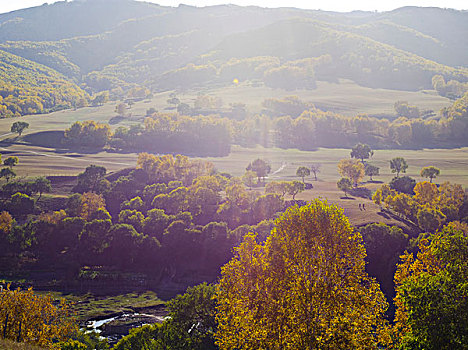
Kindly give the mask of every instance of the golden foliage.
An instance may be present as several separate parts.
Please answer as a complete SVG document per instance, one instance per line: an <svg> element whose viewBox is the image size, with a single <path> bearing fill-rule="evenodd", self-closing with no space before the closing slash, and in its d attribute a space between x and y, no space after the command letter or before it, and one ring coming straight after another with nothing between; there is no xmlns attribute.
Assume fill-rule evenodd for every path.
<svg viewBox="0 0 468 350"><path fill-rule="evenodd" d="M216 336L220 349L338 349L360 348L375 349L389 341L387 326L383 317L387 304L377 282L369 277L365 271L365 251L360 234L354 231L340 208L317 200L305 206L291 208L276 221L276 227L264 244L257 244L255 234L247 234L244 241L235 251L235 257L223 267L218 293L218 332Z"/></svg>
<svg viewBox="0 0 468 350"><path fill-rule="evenodd" d="M92 192L85 192L81 197L80 216L86 220L87 220L96 212L100 209L106 209L105 200L101 195L96 194Z"/></svg>
<svg viewBox="0 0 468 350"><path fill-rule="evenodd" d="M71 316L69 305L62 300L58 305L54 305L52 298L48 295L43 296L35 294L31 287L27 290L12 290L8 287L0 292L0 324L1 330L0 337L6 338L20 342L26 342L49 348L56 348L59 341L66 341L78 330Z"/></svg>
<svg viewBox="0 0 468 350"><path fill-rule="evenodd" d="M356 187L360 181L364 178L365 172L365 168L363 164L359 161L355 159L341 159L338 165L338 170L342 177L348 177L353 183Z"/></svg>

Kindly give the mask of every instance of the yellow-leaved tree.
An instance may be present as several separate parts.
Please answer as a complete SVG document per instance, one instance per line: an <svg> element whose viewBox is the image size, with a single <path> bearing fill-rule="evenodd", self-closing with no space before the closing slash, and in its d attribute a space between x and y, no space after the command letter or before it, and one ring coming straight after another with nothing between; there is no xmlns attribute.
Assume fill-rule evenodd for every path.
<svg viewBox="0 0 468 350"><path fill-rule="evenodd" d="M10 339L19 342L26 342L49 348L54 348L61 341L66 341L73 336L77 329L70 312L69 305L62 300L57 306L49 295L41 295L35 294L31 288L27 290L11 290L8 285L7 288L0 291L0 338Z"/></svg>
<svg viewBox="0 0 468 350"><path fill-rule="evenodd" d="M360 233L354 230L340 208L328 205L326 201L316 200L305 206L289 208L276 222L276 226L264 244L257 243L255 234L247 234L244 241L236 250L234 258L223 267L218 292L218 331L216 335L217 343L221 349L376 349L390 342L388 327L384 317L387 304L377 282L365 273L365 250Z"/></svg>

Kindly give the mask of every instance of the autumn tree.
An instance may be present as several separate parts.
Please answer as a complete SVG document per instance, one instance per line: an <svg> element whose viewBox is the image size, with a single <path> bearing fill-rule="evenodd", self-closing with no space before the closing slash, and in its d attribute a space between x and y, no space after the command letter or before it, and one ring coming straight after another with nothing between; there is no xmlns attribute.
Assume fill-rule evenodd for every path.
<svg viewBox="0 0 468 350"><path fill-rule="evenodd" d="M18 133L18 134L20 137L23 132L23 131L29 127L29 123L20 121L18 122L14 122L11 127L11 129L10 129L12 133Z"/></svg>
<svg viewBox="0 0 468 350"><path fill-rule="evenodd" d="M258 182L260 182L260 178L264 178L269 174L271 170L271 166L264 160L257 158L259 159L257 159L250 163L246 169L248 171L253 171L257 174Z"/></svg>
<svg viewBox="0 0 468 350"><path fill-rule="evenodd" d="M100 181L103 180L105 175L107 171L105 167L92 164L86 168L84 172L78 174L78 183L73 190L80 193L87 192L95 192L97 188Z"/></svg>
<svg viewBox="0 0 468 350"><path fill-rule="evenodd" d="M0 291L0 313L1 337L19 342L25 342L35 344L43 347L52 348L58 342L67 340L78 330L71 316L69 305L62 300L59 304L55 303L50 295L41 295L35 294L31 288L27 290L11 290L8 285L7 288Z"/></svg>
<svg viewBox="0 0 468 350"><path fill-rule="evenodd" d="M429 178L431 183L433 179L440 175L440 169L436 167L432 166L427 166L429 167L424 167L422 168L420 173L421 177Z"/></svg>
<svg viewBox="0 0 468 350"><path fill-rule="evenodd" d="M455 224L450 224L441 231L423 238L419 241L419 251L415 257L412 253L407 253L402 256L395 275L396 292L395 303L396 308L395 319L395 334L396 346L401 349L421 349L434 350L465 349L468 342L468 292L466 286L468 275L468 230L463 230Z"/></svg>
<svg viewBox="0 0 468 350"><path fill-rule="evenodd" d="M351 158L361 159L361 162L364 162L364 159L368 159L373 156L373 152L369 145L360 143L359 143L353 147L350 154Z"/></svg>
<svg viewBox="0 0 468 350"><path fill-rule="evenodd" d="M352 189L353 185L350 179L348 178L341 178L337 183L337 188L344 192L346 199L348 196L348 192Z"/></svg>
<svg viewBox="0 0 468 350"><path fill-rule="evenodd" d="M288 181L287 181L270 181L265 187L265 193L275 193L280 194L283 198L288 191L289 183Z"/></svg>
<svg viewBox="0 0 468 350"><path fill-rule="evenodd" d="M276 220L276 225L264 244L257 243L255 234L247 234L242 244L236 249L234 258L223 267L218 292L218 330L216 337L219 349L297 349L380 348L388 340L384 314L387 304L378 284L365 273L365 251L360 234L352 229L341 208L316 200L302 207L294 206Z"/></svg>
<svg viewBox="0 0 468 350"><path fill-rule="evenodd" d="M105 202L102 196L91 192L86 192L80 197L80 201L78 209L79 216L80 216L86 220L90 219L94 213L101 209L105 209Z"/></svg>
<svg viewBox="0 0 468 350"><path fill-rule="evenodd" d="M408 166L404 158L401 157L397 157L390 160L390 168L392 173L396 173L397 175L398 178L400 173L400 172L405 173Z"/></svg>
<svg viewBox="0 0 468 350"><path fill-rule="evenodd" d="M354 159L342 159L338 165L338 170L342 177L349 178L353 183L355 188L363 178L365 174L365 169L364 165L360 162Z"/></svg>
<svg viewBox="0 0 468 350"><path fill-rule="evenodd" d="M302 166L298 168L296 172L296 176L300 177L302 178L302 182L304 183L304 179L306 176L310 176L310 169L306 167Z"/></svg>
<svg viewBox="0 0 468 350"><path fill-rule="evenodd" d="M372 177L375 176L379 175L379 167L376 166L371 164L366 164L365 169L365 175L370 177L370 181L373 181Z"/></svg>

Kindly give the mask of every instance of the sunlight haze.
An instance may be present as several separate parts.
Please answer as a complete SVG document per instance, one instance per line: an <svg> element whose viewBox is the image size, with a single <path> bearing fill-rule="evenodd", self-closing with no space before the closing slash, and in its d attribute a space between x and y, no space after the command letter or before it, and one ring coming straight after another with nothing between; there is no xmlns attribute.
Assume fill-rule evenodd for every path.
<svg viewBox="0 0 468 350"><path fill-rule="evenodd" d="M199 7L230 3L242 6L247 6L251 5L263 7L294 7L308 9L318 9L330 11L348 12L353 10L374 11L388 11L405 6L438 7L460 9L458 10L467 9L467 3L463 0L449 0L445 1L435 0L421 0L409 1L405 0L385 1L377 1L364 0L348 2L337 0L330 1L320 0L316 1L298 0L233 0L229 1L217 0L205 0L207 1L193 0L178 1L168 0L161 0L159 1L146 1L159 4L165 6L177 6L181 3ZM28 7L39 6L45 3L51 4L57 1L31 0L0 0L0 13L8 12Z"/></svg>

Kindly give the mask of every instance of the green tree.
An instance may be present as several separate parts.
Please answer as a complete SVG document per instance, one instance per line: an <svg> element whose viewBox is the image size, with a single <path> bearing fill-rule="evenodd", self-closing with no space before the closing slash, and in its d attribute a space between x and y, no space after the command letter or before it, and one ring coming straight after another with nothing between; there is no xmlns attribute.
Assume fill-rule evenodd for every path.
<svg viewBox="0 0 468 350"><path fill-rule="evenodd" d="M304 183L302 183L299 181L290 181L292 182L288 182L287 189L289 195L291 195L293 200L295 200L295 196L299 193L303 191L304 191L305 187Z"/></svg>
<svg viewBox="0 0 468 350"><path fill-rule="evenodd" d="M103 179L107 171L105 167L101 166L93 165L89 165L83 173L78 174L78 183L75 187L73 191L81 193L88 192L92 192L96 191L97 186L99 182Z"/></svg>
<svg viewBox="0 0 468 350"><path fill-rule="evenodd" d="M370 177L370 181L373 181L372 177L375 176L379 175L379 167L376 166L371 164L366 164L365 169L365 175Z"/></svg>
<svg viewBox="0 0 468 350"><path fill-rule="evenodd" d="M420 173L421 177L429 178L431 183L433 179L440 175L440 169L433 166L428 166L430 167L423 167Z"/></svg>
<svg viewBox="0 0 468 350"><path fill-rule="evenodd" d="M0 178L6 178L6 179L8 183L10 179L14 177L16 177L16 173L10 168L2 168L0 171Z"/></svg>
<svg viewBox="0 0 468 350"><path fill-rule="evenodd" d="M253 171L257 174L258 182L260 182L260 178L264 178L269 174L271 170L271 166L264 160L260 159L257 159L250 163L246 169L248 171Z"/></svg>
<svg viewBox="0 0 468 350"><path fill-rule="evenodd" d="M18 157L14 156L11 156L4 160L3 164L11 169L12 169L13 166L17 165L19 160Z"/></svg>
<svg viewBox="0 0 468 350"><path fill-rule="evenodd" d="M397 191L403 193L411 195L414 193L414 188L416 184L416 180L408 176L404 176L402 177L395 177L391 180L389 184L392 189Z"/></svg>
<svg viewBox="0 0 468 350"><path fill-rule="evenodd" d="M364 159L368 159L373 156L373 152L369 145L359 143L353 147L350 154L352 158L361 159L361 162L364 162Z"/></svg>
<svg viewBox="0 0 468 350"><path fill-rule="evenodd" d="M223 267L218 292L218 330L216 337L218 346L222 349L327 349L372 348L384 347L389 338L384 316L387 304L378 284L365 273L365 251L360 234L354 231L341 208L316 200L302 207L295 206L289 209L276 221L276 225L264 244L257 244L255 234L247 234L242 244L236 249L234 258Z"/></svg>
<svg viewBox="0 0 468 350"><path fill-rule="evenodd" d="M396 173L397 175L398 178L400 173L400 172L405 173L408 166L404 158L400 157L397 157L390 160L390 168L392 173Z"/></svg>
<svg viewBox="0 0 468 350"><path fill-rule="evenodd" d="M11 127L11 132L18 133L20 137L21 135L25 129L26 129L29 127L29 123L20 121L18 122L14 122Z"/></svg>
<svg viewBox="0 0 468 350"><path fill-rule="evenodd" d="M347 198L348 197L347 193L352 189L353 185L350 179L348 178L341 178L337 183L337 187L345 193L345 197Z"/></svg>
<svg viewBox="0 0 468 350"><path fill-rule="evenodd" d="M43 193L47 193L51 191L52 189L50 180L49 180L45 177L42 176L40 177L35 178L31 184L31 188L32 192L37 193L39 193L39 197L38 197L37 201L39 201Z"/></svg>
<svg viewBox="0 0 468 350"><path fill-rule="evenodd" d="M296 176L300 177L302 178L302 182L304 183L304 179L306 176L310 176L310 169L306 167L302 166L298 168L296 172Z"/></svg>
<svg viewBox="0 0 468 350"><path fill-rule="evenodd" d="M468 292L466 285L468 278L468 241L467 230L450 223L441 231L423 238L419 241L419 251L416 257L411 253L406 253L402 258L395 275L396 292L395 303L396 307L395 322L395 333L396 346L401 349L419 349L436 350L465 349L468 342Z"/></svg>

